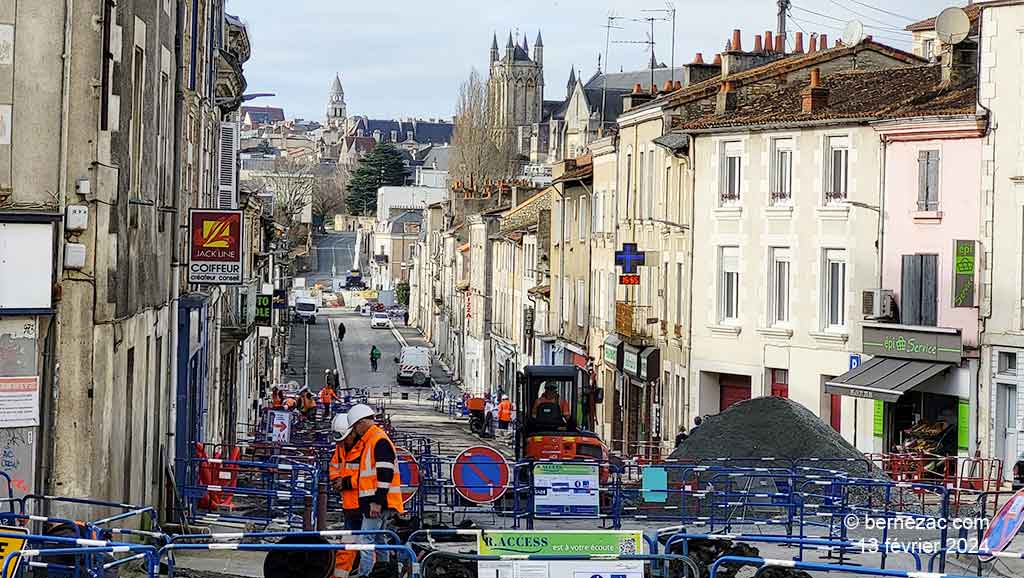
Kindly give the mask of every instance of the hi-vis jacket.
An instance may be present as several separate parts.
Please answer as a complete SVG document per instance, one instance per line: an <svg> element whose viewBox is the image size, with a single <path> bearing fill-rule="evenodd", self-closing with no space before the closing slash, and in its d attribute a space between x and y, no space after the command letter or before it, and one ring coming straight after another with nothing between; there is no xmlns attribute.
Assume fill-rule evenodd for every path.
<svg viewBox="0 0 1024 578"><path fill-rule="evenodd" d="M383 440L391 447L391 456L397 456L394 445L382 429L375 425L367 430L360 440L363 448L358 477L359 499L364 500L372 499L379 489L387 489L386 507L398 513L404 512L400 475L396 457L394 462L381 463L375 459L375 449L377 444ZM394 471L390 482L378 481L377 469Z"/></svg>
<svg viewBox="0 0 1024 578"><path fill-rule="evenodd" d="M329 477L331 481L348 478L349 482L341 492L342 505L344 510L359 510L359 497L358 478L360 462L363 446L362 441L355 444L351 449L345 450L343 444L337 444L332 456L329 468Z"/></svg>

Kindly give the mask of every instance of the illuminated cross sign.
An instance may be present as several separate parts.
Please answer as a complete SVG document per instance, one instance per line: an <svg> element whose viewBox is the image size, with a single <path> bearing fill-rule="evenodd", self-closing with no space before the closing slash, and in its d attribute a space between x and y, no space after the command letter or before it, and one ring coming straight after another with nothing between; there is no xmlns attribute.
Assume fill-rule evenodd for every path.
<svg viewBox="0 0 1024 578"><path fill-rule="evenodd" d="M623 274L635 274L637 271L637 267L645 265L645 253L638 251L636 243L625 243L620 251L615 251L615 263L622 268Z"/></svg>

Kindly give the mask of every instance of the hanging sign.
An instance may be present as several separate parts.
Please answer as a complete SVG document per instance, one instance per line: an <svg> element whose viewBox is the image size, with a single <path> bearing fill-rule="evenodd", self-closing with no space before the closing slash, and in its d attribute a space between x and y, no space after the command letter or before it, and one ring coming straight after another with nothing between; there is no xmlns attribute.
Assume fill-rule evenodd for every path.
<svg viewBox="0 0 1024 578"><path fill-rule="evenodd" d="M254 322L257 326L268 327L272 326L272 306L273 296L268 294L261 294L256 296L256 305Z"/></svg>
<svg viewBox="0 0 1024 578"><path fill-rule="evenodd" d="M238 285L243 283L242 212L234 210L223 210L204 209L189 211L189 227L190 253L188 283L221 285L228 284Z"/></svg>
<svg viewBox="0 0 1024 578"><path fill-rule="evenodd" d="M955 240L954 246L953 308L968 308L975 307L976 242L971 240Z"/></svg>

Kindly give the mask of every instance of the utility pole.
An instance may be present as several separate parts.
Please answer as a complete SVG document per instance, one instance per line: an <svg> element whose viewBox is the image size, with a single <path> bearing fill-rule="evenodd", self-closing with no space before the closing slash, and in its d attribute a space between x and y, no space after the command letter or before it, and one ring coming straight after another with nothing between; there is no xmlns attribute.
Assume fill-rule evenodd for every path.
<svg viewBox="0 0 1024 578"><path fill-rule="evenodd" d="M786 22L787 16L790 6L790 0L777 0L778 10L777 33L777 37L781 37L784 49L787 41L786 34Z"/></svg>

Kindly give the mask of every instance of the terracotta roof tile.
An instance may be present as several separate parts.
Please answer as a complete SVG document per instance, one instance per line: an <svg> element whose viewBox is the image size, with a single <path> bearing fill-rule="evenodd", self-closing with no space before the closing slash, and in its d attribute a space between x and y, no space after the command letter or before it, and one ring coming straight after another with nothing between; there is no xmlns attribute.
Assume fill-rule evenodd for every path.
<svg viewBox="0 0 1024 578"><path fill-rule="evenodd" d="M829 90L828 105L819 111L807 113L803 111L801 93L807 84L794 83L774 93L751 101L735 111L709 116L674 126L676 130L686 131L745 126L771 126L823 120L905 118L922 116L973 114L975 110L975 83L971 83L951 88L940 86L941 70L939 65L922 66L872 71L855 71L836 73L822 79L822 86Z"/></svg>
<svg viewBox="0 0 1024 578"><path fill-rule="evenodd" d="M904 29L911 32L918 31L926 31L935 30L936 16L909 25ZM969 19L972 25L975 23L986 3L982 2L967 5L962 7Z"/></svg>

